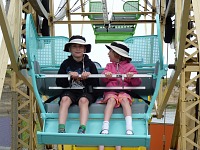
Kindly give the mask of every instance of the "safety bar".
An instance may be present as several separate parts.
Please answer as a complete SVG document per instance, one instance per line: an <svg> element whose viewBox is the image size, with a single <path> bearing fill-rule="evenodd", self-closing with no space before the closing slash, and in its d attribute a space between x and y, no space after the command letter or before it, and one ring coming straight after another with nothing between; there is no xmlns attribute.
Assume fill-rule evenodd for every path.
<svg viewBox="0 0 200 150"><path fill-rule="evenodd" d="M129 87L125 86L127 87L93 87L94 90L125 90L140 89L145 89L147 88L143 86L135 87ZM49 87L49 89L72 89L70 90L74 89L73 90L83 89L86 87Z"/></svg>
<svg viewBox="0 0 200 150"><path fill-rule="evenodd" d="M36 74L36 78L69 78L69 80L71 76L68 74ZM154 75L150 74L134 74L132 78L148 77L152 77ZM106 78L104 74L92 74L87 78ZM114 74L113 73L112 78L123 78L121 79L127 78L127 75L125 74ZM78 76L81 77L81 75Z"/></svg>

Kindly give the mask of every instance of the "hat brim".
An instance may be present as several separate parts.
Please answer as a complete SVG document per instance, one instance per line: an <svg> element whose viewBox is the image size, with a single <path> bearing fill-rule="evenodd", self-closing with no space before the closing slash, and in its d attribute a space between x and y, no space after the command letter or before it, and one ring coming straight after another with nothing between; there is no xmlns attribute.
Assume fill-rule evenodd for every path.
<svg viewBox="0 0 200 150"><path fill-rule="evenodd" d="M64 49L65 52L69 52L69 47L70 49L71 44L77 44L84 45L86 48L86 52L84 53L90 53L91 51L91 44L84 43L76 42L71 43L73 42L69 43L71 42L67 43L66 42Z"/></svg>
<svg viewBox="0 0 200 150"><path fill-rule="evenodd" d="M110 50L111 49L121 56L125 57L126 58L130 59L131 62L132 58L128 55L124 53L118 48L114 46L110 45L104 45Z"/></svg>

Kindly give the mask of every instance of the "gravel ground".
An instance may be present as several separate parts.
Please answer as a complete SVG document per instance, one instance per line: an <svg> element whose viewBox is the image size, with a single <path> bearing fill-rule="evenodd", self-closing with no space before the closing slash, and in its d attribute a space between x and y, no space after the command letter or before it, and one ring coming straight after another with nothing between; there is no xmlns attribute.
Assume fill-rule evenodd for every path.
<svg viewBox="0 0 200 150"><path fill-rule="evenodd" d="M11 120L10 116L11 112L11 102L12 98L11 87L11 80L10 78L6 78L4 84L1 98L0 103L0 150L6 150L10 149L11 143Z"/></svg>
<svg viewBox="0 0 200 150"><path fill-rule="evenodd" d="M3 88L2 95L0 101L0 114L1 116L8 115L10 114L11 104L12 97L11 88L11 78L5 78L5 80Z"/></svg>

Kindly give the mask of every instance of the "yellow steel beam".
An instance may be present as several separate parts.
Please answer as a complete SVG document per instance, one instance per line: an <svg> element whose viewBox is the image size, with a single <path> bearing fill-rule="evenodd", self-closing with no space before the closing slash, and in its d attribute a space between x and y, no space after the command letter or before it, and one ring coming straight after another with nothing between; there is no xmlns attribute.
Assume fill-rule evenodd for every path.
<svg viewBox="0 0 200 150"><path fill-rule="evenodd" d="M99 149L98 146L94 147L95 146L86 147L88 146L82 146L68 145L58 145L58 150L98 150ZM146 150L146 148L141 146L142 147L123 147L120 149L125 150ZM105 147L104 150L115 150L115 147Z"/></svg>
<svg viewBox="0 0 200 150"><path fill-rule="evenodd" d="M200 35L200 1L198 0L192 0L193 6L194 16L195 20L196 28L197 35ZM200 36L197 36L198 41L200 41ZM200 44L198 45L199 46L200 46ZM200 50L200 47L197 48L199 48Z"/></svg>
<svg viewBox="0 0 200 150"><path fill-rule="evenodd" d="M11 61L11 65L13 69L16 73L18 77L19 78L25 82L29 87L30 88L32 89L32 86L30 82L21 72L19 66L20 66L18 60L18 55L16 51L15 44L14 46L14 42L11 32L10 27L8 23L8 21L6 17L5 11L3 6L3 2L1 0L0 2L0 19L1 17L0 25L2 29L3 36L5 41L9 56Z"/></svg>
<svg viewBox="0 0 200 150"><path fill-rule="evenodd" d="M51 32L50 36L55 36L55 27L53 23L54 22L49 21L50 27L50 34ZM50 16L52 19L54 12L54 1L52 0L48 1L50 2Z"/></svg>
<svg viewBox="0 0 200 150"><path fill-rule="evenodd" d="M29 2L38 15L39 15L46 18L47 19L48 19L48 15L49 15L45 8L44 7L41 2L41 0L29 0Z"/></svg>
<svg viewBox="0 0 200 150"><path fill-rule="evenodd" d="M175 5L175 1L173 0L168 0L168 3L165 14L165 20L167 16L171 16L175 15L175 7L174 9Z"/></svg>
<svg viewBox="0 0 200 150"><path fill-rule="evenodd" d="M131 15L138 14L142 15L153 14L157 14L155 12L149 11L137 11L139 12L136 11L134 12L113 12L113 15ZM96 15L102 15L103 17L103 13L101 12L72 12L71 15L79 15L83 16Z"/></svg>
<svg viewBox="0 0 200 150"><path fill-rule="evenodd" d="M181 32L179 32L177 47L178 58L177 59L176 66L175 70L173 70L170 77L169 82L164 92L163 100L158 108L157 115L158 113L158 118L161 118L164 110L166 108L167 102L172 91L173 87L174 87L178 77L180 74L182 68L184 64L183 63L184 53L185 48L186 36L188 25L188 19L190 7L190 4L191 2L187 0L184 0L182 9L181 22L180 26Z"/></svg>
<svg viewBox="0 0 200 150"><path fill-rule="evenodd" d="M1 42L1 46L0 51L1 52L0 59L0 66L1 64L0 71L0 98L2 93L5 77L5 76L7 68L9 57L6 47L4 39L4 37ZM7 16L9 24L11 28L11 32L13 36L14 28L15 28L14 25L16 25L12 23L14 23L13 21L15 18L14 13L14 9L13 9L15 5L15 1L12 1L11 0L10 5Z"/></svg>
<svg viewBox="0 0 200 150"><path fill-rule="evenodd" d="M56 21L53 23L58 24L101 24L99 25L104 24L104 21L102 20L90 20L92 21L88 20L70 20L72 21L68 20L70 21ZM111 25L112 24L115 25L121 25L119 24L123 25L126 24L126 25L130 24L128 25L139 23L154 23L157 21L153 20L128 20L124 21L112 21Z"/></svg>
<svg viewBox="0 0 200 150"><path fill-rule="evenodd" d="M67 3L67 7L66 10L67 8L66 14L68 21L72 21L71 20L71 16L70 9L70 3ZM66 21L65 25L67 23L68 25L68 32L70 38L72 35L72 27L70 23L68 22L68 24ZM54 23L55 23L55 22L54 21ZM79 24L80 24L80 23L79 22Z"/></svg>

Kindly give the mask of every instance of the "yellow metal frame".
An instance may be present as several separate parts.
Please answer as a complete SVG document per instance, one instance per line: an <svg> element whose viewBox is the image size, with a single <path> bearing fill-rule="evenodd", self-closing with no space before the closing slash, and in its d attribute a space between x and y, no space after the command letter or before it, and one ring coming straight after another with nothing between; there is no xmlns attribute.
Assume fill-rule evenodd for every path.
<svg viewBox="0 0 200 150"><path fill-rule="evenodd" d="M200 149L200 139L198 138L200 130L199 118L195 118L195 114L199 114L200 103L200 96L196 94L196 83L200 76L198 74L200 70L199 57L199 45L200 37L197 35L200 35L200 23L199 16L200 2L197 0L192 0L192 4L188 1L183 2L180 0L178 2L183 5L176 5L180 8L176 8L177 12L176 13L178 25L177 29L177 33L183 32L182 28L183 24L189 25L187 23L192 21L194 26L190 29L185 29L186 34L185 36L177 34L176 41L184 46L184 49L182 49L182 61L178 62L181 66L180 71L180 93L178 103L177 111L175 119L174 130L170 148L173 149L195 149L193 148ZM185 10L188 15L184 15L184 12L179 11L183 8L187 7ZM192 38L188 38L189 35L194 37ZM177 54L179 54L180 49L178 49ZM188 48L193 45L192 49ZM196 141L194 139L196 135ZM180 17L182 13L182 18ZM180 57L180 55L177 56Z"/></svg>
<svg viewBox="0 0 200 150"><path fill-rule="evenodd" d="M181 84L179 102L177 109L177 111L174 128L174 135L173 133L171 148L177 149L190 149L194 147L200 150L200 137L194 142L194 135L200 135L200 128L199 121L194 115L196 108L200 109L199 95L197 95L195 90L189 88L191 84L195 82L200 77L199 75L191 76L192 73L199 73L200 67L198 55L199 55L200 29L200 21L199 16L200 4L200 0L193 0L191 5L189 0L176 0L176 45L177 59L175 73L169 85L161 98L164 100L159 103L158 112L158 116L162 116L162 113L165 108L175 82L180 75ZM10 23L10 19L7 20L3 11L3 6L1 1L0 16L1 20L0 24L4 35L5 42L12 65L14 73L12 78L14 82L12 85L13 91L15 91L17 95L13 103L13 108L17 107L17 111L12 113L17 115L17 123L18 127L17 134L17 144L12 144L12 149L19 149L23 148L34 149L38 149L35 135L37 122L41 123L37 115L38 111L34 96L32 92L32 87L28 79L23 75L19 69L21 64L17 61L26 57L26 54L19 56L18 53L20 34L26 32L24 31L17 32L18 30L25 21L19 16L15 16L15 29ZM93 22L81 20L75 21L70 19L70 15L79 15L86 16L90 15L84 12L84 7L82 7L82 13L72 13L67 14L69 20L67 21L50 22L52 25L58 23L69 24L69 35L72 35L71 24L90 24ZM28 2L22 6L22 2L19 0L11 1L11 7L15 1L15 15L19 15L20 10L36 15L29 2ZM187 30L187 26L188 20L195 22L196 26L189 30ZM67 149L84 149L81 147L77 147L70 145L66 146ZM140 20L140 22L135 23L151 23L155 20ZM20 86L25 84L28 87L26 92L21 90ZM193 45L195 50L193 52L189 52L188 46ZM189 34L193 35L194 39L188 39L185 37ZM129 148L132 149L144 150L146 148L140 147L138 148ZM25 43L21 43L21 47L25 47ZM28 134L26 138L22 138L24 134ZM17 41L14 41L12 36L15 31L14 38ZM162 5L166 0L161 0ZM5 67L5 62L0 63ZM103 20L95 23L102 23ZM48 148L52 148L52 145L49 145ZM53 34L53 26L52 28L51 34ZM83 4L83 0L79 1ZM9 17L9 13L14 14L9 11L8 15ZM0 82L1 86L4 82ZM88 146L83 148L88 149ZM185 44L187 40L187 46ZM26 126L22 125L26 123ZM191 12L189 16L189 11ZM13 143L15 142L13 138Z"/></svg>
<svg viewBox="0 0 200 150"><path fill-rule="evenodd" d="M98 150L98 147L85 147L81 146L69 145L58 145L58 150ZM125 150L146 150L146 148L144 147L123 147L120 149ZM115 147L105 147L104 150L115 150Z"/></svg>

